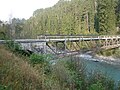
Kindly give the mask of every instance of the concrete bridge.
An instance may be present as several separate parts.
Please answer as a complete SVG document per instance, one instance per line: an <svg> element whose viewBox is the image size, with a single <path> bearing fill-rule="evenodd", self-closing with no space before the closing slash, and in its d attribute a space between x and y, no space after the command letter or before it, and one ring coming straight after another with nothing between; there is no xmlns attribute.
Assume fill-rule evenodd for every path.
<svg viewBox="0 0 120 90"><path fill-rule="evenodd" d="M83 36L79 35L77 36L68 36L64 35L60 36L56 36L40 35L42 36L37 36L37 39L16 39L13 41L20 43L23 47L24 49L28 49L32 51L36 49L37 51L42 53L53 52L55 54L66 54L64 53L70 54L74 52L79 52L80 49L81 51L81 46L91 46L91 49L95 49L97 50L104 49L108 49L120 47L120 36L114 35L109 35L105 36L107 35L97 36ZM2 44L6 42L5 40L0 40L0 44Z"/></svg>

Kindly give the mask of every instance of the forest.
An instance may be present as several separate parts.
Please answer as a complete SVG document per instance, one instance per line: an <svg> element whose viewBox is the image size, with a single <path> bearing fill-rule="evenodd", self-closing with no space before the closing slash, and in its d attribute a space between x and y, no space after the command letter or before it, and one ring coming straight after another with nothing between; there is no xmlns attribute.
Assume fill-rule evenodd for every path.
<svg viewBox="0 0 120 90"><path fill-rule="evenodd" d="M11 33L11 37L18 38L37 38L35 37L41 34L43 34L56 35L54 34L63 35L95 35L107 35L107 34L111 35L118 34L120 33L119 29L120 25L120 0L60 0L52 7L51 7L43 9L38 9L35 11L34 11L32 16L28 19L27 20L23 19L16 18L12 18L9 24L6 25L8 29L7 32L10 33ZM0 30L1 33L5 32L5 30L1 29L3 30ZM5 27L4 25L3 28Z"/></svg>
<svg viewBox="0 0 120 90"><path fill-rule="evenodd" d="M36 35L43 34L50 34L55 35L53 34L64 35L80 35L97 34L104 35L109 34L113 35L114 34L119 34L120 18L120 0L60 0L57 4L52 7L44 9L39 9L35 11L34 12L32 17L25 22L25 24L23 32L27 37L35 37ZM23 34L21 35L25 36ZM118 26L118 30L117 28Z"/></svg>

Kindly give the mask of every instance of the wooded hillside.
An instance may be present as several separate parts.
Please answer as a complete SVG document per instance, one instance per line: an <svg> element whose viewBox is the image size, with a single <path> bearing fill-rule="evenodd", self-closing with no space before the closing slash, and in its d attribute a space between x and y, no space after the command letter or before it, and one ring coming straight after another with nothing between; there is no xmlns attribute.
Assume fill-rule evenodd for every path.
<svg viewBox="0 0 120 90"><path fill-rule="evenodd" d="M66 35L79 35L98 34L103 35L110 34L120 34L119 29L116 28L119 27L120 27L120 0L59 0L58 4L57 2L53 7L51 7L44 9L38 9L32 13L34 15L27 20L25 20L21 29L21 25L20 24L20 28L17 29L18 26L19 28L19 23L17 23L17 27L15 28L15 34L20 37L25 38L36 38L37 35L44 34L48 34L55 35L53 34ZM16 25L15 23L12 24ZM13 21L15 21L14 19ZM22 30L19 30L20 29ZM20 31L17 31L18 30Z"/></svg>

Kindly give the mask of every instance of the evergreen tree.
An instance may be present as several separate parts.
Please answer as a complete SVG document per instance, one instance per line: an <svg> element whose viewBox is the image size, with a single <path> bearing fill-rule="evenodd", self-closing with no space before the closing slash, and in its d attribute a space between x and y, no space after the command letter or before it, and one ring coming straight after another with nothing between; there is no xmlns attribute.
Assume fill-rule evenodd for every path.
<svg viewBox="0 0 120 90"><path fill-rule="evenodd" d="M116 15L116 26L120 27L120 0L117 0L116 3L116 11L115 9L116 13L115 11Z"/></svg>
<svg viewBox="0 0 120 90"><path fill-rule="evenodd" d="M24 28L24 30L23 30L27 35L24 36L35 37L40 34L48 34L55 35L53 34L71 35L82 34L80 35L87 34L94 34L98 33L102 35L105 34L116 34L116 21L117 21L117 25L117 27L120 21L119 20L120 14L118 13L119 11L119 7L120 5L118 3L118 7L115 8L115 2L118 0L60 0L59 2L52 7L44 9L39 9L35 11L34 12L32 17L26 21ZM116 14L118 19L116 20ZM116 13L115 12L116 10Z"/></svg>
<svg viewBox="0 0 120 90"><path fill-rule="evenodd" d="M115 13L115 4L114 0L97 0L98 5L97 10L96 20L99 20L95 23L98 24L99 22L99 26L97 27L100 27L96 29L99 29L97 31L101 34L115 34L116 33L116 29L115 26L116 28L115 21L116 18Z"/></svg>

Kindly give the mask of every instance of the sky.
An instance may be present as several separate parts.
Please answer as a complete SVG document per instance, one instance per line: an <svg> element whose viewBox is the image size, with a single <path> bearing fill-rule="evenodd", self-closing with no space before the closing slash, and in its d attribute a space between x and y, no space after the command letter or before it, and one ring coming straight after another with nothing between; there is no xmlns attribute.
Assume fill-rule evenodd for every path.
<svg viewBox="0 0 120 90"><path fill-rule="evenodd" d="M32 16L33 12L38 9L43 8L51 7L52 6L58 2L60 0L0 0L0 20L4 21L8 21L10 17L14 18L12 17L19 18L23 18L27 19Z"/></svg>

